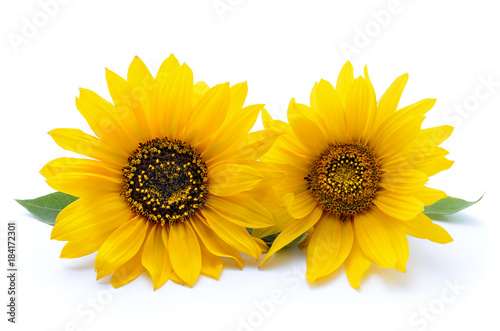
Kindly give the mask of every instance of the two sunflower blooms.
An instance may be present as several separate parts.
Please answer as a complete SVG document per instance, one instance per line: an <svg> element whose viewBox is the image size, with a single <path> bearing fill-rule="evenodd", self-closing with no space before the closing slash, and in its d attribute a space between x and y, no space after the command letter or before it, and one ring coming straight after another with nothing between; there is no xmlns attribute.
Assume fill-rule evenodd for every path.
<svg viewBox="0 0 500 331"><path fill-rule="evenodd" d="M324 79L313 86L309 106L291 101L288 110L288 123L273 119L262 105L244 106L247 90L246 82L231 86L227 83L210 87L203 82L194 83L192 70L172 56L165 60L154 77L137 56L129 67L126 79L106 69L106 77L112 104L88 89L81 89L75 104L96 136L77 129L56 129L48 132L59 146L84 157L63 157L50 162L40 171L51 188L79 198L59 212L51 235L52 239L67 241L61 253L62 258L76 258L96 252L95 265L98 279L111 275L111 284L116 287L129 283L147 270L156 290L169 280L192 287L200 274L217 279L223 267L223 258L230 258L242 269L243 261L240 252L258 259L267 252L260 266L266 264L272 255L298 238L305 238L300 245L307 249L307 280L313 282L330 274L343 265L352 288L359 288L362 275L372 263L381 268L394 268L404 273L409 254L407 235L443 244L453 241L449 234L423 214L424 208L447 196L444 192L425 186L429 177L450 167L453 162L446 159L447 151L438 146L451 134L453 127L447 126L421 129L425 114L433 107L435 99L426 99L399 109L398 104L408 78L406 74L397 78L378 101L365 66L364 77L354 78L352 65L348 62L342 68L335 87ZM249 133L261 113L264 130ZM262 239L270 235L277 237L269 248Z"/></svg>

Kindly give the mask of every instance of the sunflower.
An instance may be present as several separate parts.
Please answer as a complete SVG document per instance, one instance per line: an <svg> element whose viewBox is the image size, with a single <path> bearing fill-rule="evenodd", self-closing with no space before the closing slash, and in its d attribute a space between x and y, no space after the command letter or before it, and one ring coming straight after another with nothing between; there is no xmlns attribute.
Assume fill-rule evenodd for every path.
<svg viewBox="0 0 500 331"><path fill-rule="evenodd" d="M309 232L307 239L307 280L312 282L331 274L344 263L347 276L352 287L359 288L361 277L373 261L380 268L394 268L404 273L409 254L407 235L427 239L439 243L447 243L453 241L448 233L423 214L424 206L429 205L446 196L445 192L424 186L429 177L450 167L453 162L446 159L447 151L438 146L452 133L453 127L443 126L421 129L424 116L435 104L435 99L426 99L397 110L399 101L408 78L407 74L397 77L378 102L366 68L364 77L354 78L352 65L348 61L342 68L335 88L323 79L313 87L310 99L311 107L299 104L292 99L288 109L289 124L272 119L266 112L263 116L264 128L283 133L274 145L261 159L282 169L286 174L283 181L275 187L288 212L295 220L281 231L261 265L265 264L274 253L305 232Z"/></svg>
<svg viewBox="0 0 500 331"><path fill-rule="evenodd" d="M95 260L97 280L111 274L111 284L117 288L135 279L146 270L151 275L156 290L169 279L192 287L200 274L218 279L222 266L222 257L232 258L241 269L244 263L238 251L258 259L267 247L262 241L249 235L246 229L267 227L274 224L273 216L250 193L263 180L266 168L256 159L271 146L279 134L266 130L249 133L259 114L262 105L243 106L247 93L246 82L230 87L227 82L210 88L203 82L193 83L193 73L186 64L181 65L172 54L161 66L155 78L137 56L129 67L126 80L106 69L107 83L113 104L89 90L81 89L75 105L87 121L95 136L87 134L77 129L56 129L48 132L60 147L88 158L59 158L48 163L41 172L53 189L79 197L59 213L51 235L52 239L68 241L61 253L62 258L76 258L98 251Z"/></svg>

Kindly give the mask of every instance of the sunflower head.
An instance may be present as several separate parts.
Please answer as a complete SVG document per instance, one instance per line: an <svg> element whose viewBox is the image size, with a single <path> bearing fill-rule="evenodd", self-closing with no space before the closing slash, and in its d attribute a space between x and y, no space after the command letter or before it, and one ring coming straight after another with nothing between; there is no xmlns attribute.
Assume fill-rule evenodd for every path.
<svg viewBox="0 0 500 331"><path fill-rule="evenodd" d="M192 70L172 55L163 62L155 78L137 56L131 64L125 79L106 69L106 77L112 102L107 101L89 90L81 89L75 105L87 121L94 134L88 134L76 129L54 129L49 134L63 148L87 158L62 158L51 161L41 171L51 188L80 198L59 213L51 238L69 242L64 246L61 257L74 258L98 251L95 262L98 279L112 274L111 283L115 286L125 285L146 271L152 276L155 290L169 280L192 286L200 274L218 278L222 268L222 257L232 258L241 268L244 264L239 251L258 259L267 246L261 240L250 235L245 228L264 228L274 225L274 217L256 198L256 190L262 191L261 185L270 171L257 159L268 150L280 134L273 131L265 130L249 133L263 105L243 106L247 93L246 82L230 86L227 82L210 88L203 82L194 83Z"/></svg>
<svg viewBox="0 0 500 331"><path fill-rule="evenodd" d="M313 162L308 175L305 179L309 184L308 188L315 199L324 210L332 213L342 218L354 215L369 208L372 202L374 196L378 190L378 185L380 177L380 170L377 160L366 146L355 142L330 146Z"/></svg>
<svg viewBox="0 0 500 331"><path fill-rule="evenodd" d="M306 240L308 269L305 277L311 282L330 274L345 262L347 276L353 287L358 288L361 276L372 262L380 267L395 268L404 272L409 253L407 234L445 244L452 240L448 233L422 214L424 207L446 196L444 192L426 187L427 178L450 167L453 163L445 158L447 151L438 146L451 134L453 128L449 126L421 129L424 116L433 106L436 100L426 99L405 107L398 109L399 102L408 78L407 74L397 77L378 102L366 68L364 77L354 78L352 65L348 61L341 70L335 87L323 79L313 87L309 106L291 101L288 111L289 124L272 119L266 111L262 116L265 128L283 133L274 145L261 159L282 170L285 174L281 183L275 185L275 190L293 221L281 222L285 224L262 264L266 263L274 253L305 232L310 232Z"/></svg>

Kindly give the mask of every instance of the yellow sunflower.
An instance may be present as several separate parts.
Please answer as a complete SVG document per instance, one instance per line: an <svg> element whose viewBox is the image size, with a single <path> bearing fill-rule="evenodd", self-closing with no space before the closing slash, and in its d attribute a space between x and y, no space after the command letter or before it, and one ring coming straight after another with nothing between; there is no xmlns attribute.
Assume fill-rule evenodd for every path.
<svg viewBox="0 0 500 331"><path fill-rule="evenodd" d="M59 146L89 158L60 158L50 162L40 171L53 189L79 197L59 214L51 235L53 239L69 242L63 248L61 258L76 258L98 251L95 261L97 280L112 273L111 284L117 287L132 281L146 270L151 276L156 290L169 279L192 287L200 273L218 279L223 265L221 257L231 258L242 268L243 262L238 250L258 259L267 247L261 240L250 236L246 229L267 227L274 224L273 216L253 196L252 190L263 180L266 168L256 159L269 148L278 136L275 132L265 130L249 133L263 105L253 105L242 108L247 94L246 82L230 87L227 82L210 88L203 82L193 83L193 73L186 64L181 65L172 54L161 66L155 78L137 56L130 65L126 80L106 69L106 78L113 104L87 89L81 89L75 105L87 121L95 136L87 134L77 129L56 129L48 132Z"/></svg>
<svg viewBox="0 0 500 331"><path fill-rule="evenodd" d="M263 119L265 128L283 133L274 145L261 159L281 168L286 174L284 180L274 187L290 214L296 220L286 227L276 239L261 265L265 264L274 253L305 232L310 232L307 241L307 279L312 282L331 274L345 262L346 273L352 287L359 288L361 276L373 261L380 268L395 268L404 273L409 254L407 235L427 239L439 243L447 243L453 241L448 233L422 213L425 205L429 205L446 196L444 192L424 186L429 177L450 167L453 162L446 159L447 151L438 146L451 134L453 128L449 126L420 129L425 113L433 107L435 99L426 99L397 110L399 101L408 78L407 73L396 79L380 99L378 103L366 69L364 77L354 79L352 65L348 61L341 70L335 89L329 82L322 80L313 87L310 99L311 107L291 101L288 110L289 124L273 119L265 112Z"/></svg>

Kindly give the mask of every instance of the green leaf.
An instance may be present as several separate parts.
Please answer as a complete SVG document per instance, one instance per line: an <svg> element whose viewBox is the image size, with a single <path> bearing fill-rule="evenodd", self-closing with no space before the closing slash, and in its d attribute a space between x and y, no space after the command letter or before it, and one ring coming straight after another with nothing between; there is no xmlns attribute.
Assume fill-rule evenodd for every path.
<svg viewBox="0 0 500 331"><path fill-rule="evenodd" d="M481 200L484 195L477 200L470 202L462 199L450 197L446 197L440 200L435 203L424 208L424 214L430 217L434 216L451 215L471 206L475 204Z"/></svg>
<svg viewBox="0 0 500 331"><path fill-rule="evenodd" d="M59 192L55 192L35 199L19 200L15 200L25 208L37 219L44 223L54 226L55 224L55 220L60 211L68 205L79 198L63 193Z"/></svg>

